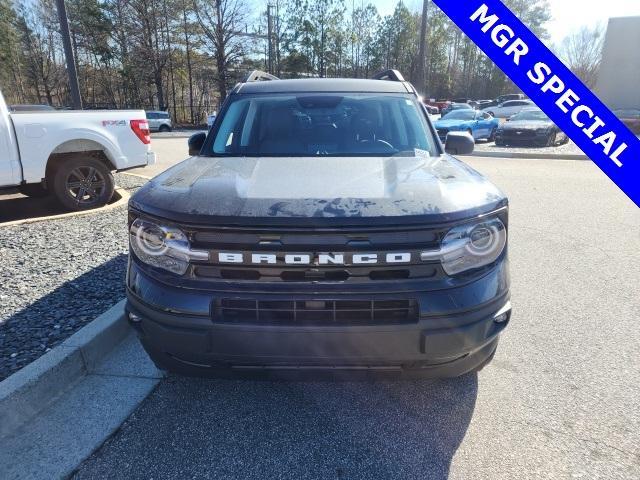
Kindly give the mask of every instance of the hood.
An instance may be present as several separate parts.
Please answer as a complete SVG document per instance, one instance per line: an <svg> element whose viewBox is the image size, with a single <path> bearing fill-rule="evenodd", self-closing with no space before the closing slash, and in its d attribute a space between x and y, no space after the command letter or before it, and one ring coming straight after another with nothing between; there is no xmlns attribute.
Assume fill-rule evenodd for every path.
<svg viewBox="0 0 640 480"><path fill-rule="evenodd" d="M467 218L494 210L508 204L505 196L482 176L461 161L447 155L432 157L426 155L411 157L261 157L192 157L157 176L140 189L130 200L130 207L155 216L181 223L201 223L221 225L359 225L401 224L432 222L438 223Z"/></svg>
<svg viewBox="0 0 640 480"><path fill-rule="evenodd" d="M448 128L457 127L466 124L473 122L470 120L455 119L447 120L441 120L443 119L436 121L434 125L437 128Z"/></svg>
<svg viewBox="0 0 640 480"><path fill-rule="evenodd" d="M535 130L541 128L549 129L553 127L554 123L550 121L537 120L529 120L513 121L513 120L500 125L505 130Z"/></svg>

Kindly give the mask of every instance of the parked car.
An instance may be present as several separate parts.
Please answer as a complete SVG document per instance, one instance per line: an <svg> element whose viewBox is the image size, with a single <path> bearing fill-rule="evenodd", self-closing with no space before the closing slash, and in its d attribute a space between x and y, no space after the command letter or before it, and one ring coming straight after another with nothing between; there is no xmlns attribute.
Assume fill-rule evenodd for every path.
<svg viewBox="0 0 640 480"><path fill-rule="evenodd" d="M126 315L152 359L160 368L185 374L212 375L246 372L380 371L439 377L458 376L481 368L490 361L510 317L507 247L508 202L505 196L483 176L445 152L471 153L475 145L469 135L450 133L443 150L414 89L398 72L390 71L369 80L331 78L240 82L228 95L213 129L189 138L190 158L152 179L134 194L129 203L129 250ZM253 72L248 79L264 77Z"/></svg>
<svg viewBox="0 0 640 480"><path fill-rule="evenodd" d="M13 193L16 189L28 196L41 197L51 194L68 210L82 210L105 205L111 198L114 191L114 182L111 172L155 163L155 154L151 151L148 124L143 111L38 111L10 112L0 92L0 148L3 153L0 162L0 193Z"/></svg>
<svg viewBox="0 0 640 480"><path fill-rule="evenodd" d="M513 145L530 146L545 146L549 147L566 143L570 140L565 133L539 108L527 108L512 117L498 128L495 138L495 144L498 146Z"/></svg>
<svg viewBox="0 0 640 480"><path fill-rule="evenodd" d="M428 105L438 108L439 112L440 113L452 103L451 101L445 100L439 100L432 102L428 102Z"/></svg>
<svg viewBox="0 0 640 480"><path fill-rule="evenodd" d="M449 113L458 110L473 110L472 106L466 103L451 103L451 104L441 111L442 116L446 116Z"/></svg>
<svg viewBox="0 0 640 480"><path fill-rule="evenodd" d="M613 112L635 135L640 135L640 110L636 109L620 109Z"/></svg>
<svg viewBox="0 0 640 480"><path fill-rule="evenodd" d="M484 112L465 110L455 110L434 123L436 130L441 141L445 142L448 134L451 132L467 132L476 140L485 139L493 141L500 122L499 120Z"/></svg>
<svg viewBox="0 0 640 480"><path fill-rule="evenodd" d="M495 100L479 100L478 103L478 109L482 110L488 107L498 106L496 105L500 104Z"/></svg>
<svg viewBox="0 0 640 480"><path fill-rule="evenodd" d="M521 100L525 100L526 98L527 97L523 94L506 94L504 95L500 95L496 100L497 104L501 104L506 102L508 101Z"/></svg>
<svg viewBox="0 0 640 480"><path fill-rule="evenodd" d="M165 111L146 111L146 117L148 121L150 130L153 131L166 132L170 132L172 129L172 121L169 113Z"/></svg>
<svg viewBox="0 0 640 480"><path fill-rule="evenodd" d="M215 111L210 114L207 115L207 126L209 130L213 125L217 116L217 111L216 113Z"/></svg>
<svg viewBox="0 0 640 480"><path fill-rule="evenodd" d="M515 100L513 101L508 101L497 106L484 108L482 111L488 113L493 116L499 118L508 118L518 113L525 108L531 108L536 106L532 101L528 100Z"/></svg>
<svg viewBox="0 0 640 480"><path fill-rule="evenodd" d="M465 103L469 105L474 109L478 109L479 104L478 101L473 100L468 98L458 98L460 99L455 99L454 98L453 103Z"/></svg>
<svg viewBox="0 0 640 480"><path fill-rule="evenodd" d="M432 106L428 104L424 103L423 104L427 110L430 115L439 115L440 113L440 111L438 107Z"/></svg>
<svg viewBox="0 0 640 480"><path fill-rule="evenodd" d="M56 109L49 105L39 105L19 104L16 105L10 105L8 109L10 113L11 112L27 112L48 111L53 111Z"/></svg>

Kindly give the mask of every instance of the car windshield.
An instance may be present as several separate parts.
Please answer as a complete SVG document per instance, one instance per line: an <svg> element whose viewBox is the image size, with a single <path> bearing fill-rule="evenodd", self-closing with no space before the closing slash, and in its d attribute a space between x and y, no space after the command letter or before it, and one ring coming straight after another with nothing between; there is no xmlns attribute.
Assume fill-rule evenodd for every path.
<svg viewBox="0 0 640 480"><path fill-rule="evenodd" d="M549 121L549 117L542 111L534 110L532 111L524 111L511 117L512 121L518 120L543 121Z"/></svg>
<svg viewBox="0 0 640 480"><path fill-rule="evenodd" d="M319 94L295 95L273 94L240 97L228 106L213 140L205 150L216 156L384 156L399 154L415 154L416 149L426 151L433 155L438 155L436 144L430 133L425 116L413 97L378 94Z"/></svg>
<svg viewBox="0 0 640 480"><path fill-rule="evenodd" d="M444 120L471 120L475 119L476 112L472 110L458 110L450 113L441 118Z"/></svg>

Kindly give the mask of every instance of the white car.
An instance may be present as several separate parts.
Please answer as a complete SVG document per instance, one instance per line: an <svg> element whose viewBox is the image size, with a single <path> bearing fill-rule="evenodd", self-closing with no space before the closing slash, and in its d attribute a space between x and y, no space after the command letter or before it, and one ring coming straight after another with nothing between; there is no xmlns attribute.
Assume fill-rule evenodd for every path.
<svg viewBox="0 0 640 480"><path fill-rule="evenodd" d="M214 112L208 115L207 116L207 126L208 130L210 130L214 123L217 116L217 112L215 110Z"/></svg>
<svg viewBox="0 0 640 480"><path fill-rule="evenodd" d="M10 113L1 93L0 95L0 192L13 193L16 189L27 196L45 196L51 194L68 210L83 210L105 205L111 198L114 191L114 182L112 172L148 165L155 163L155 154L151 151L149 129L144 111L139 110L123 111L30 111Z"/></svg>
<svg viewBox="0 0 640 480"><path fill-rule="evenodd" d="M511 100L503 103L497 106L487 107L481 111L488 113L493 116L497 118L508 118L519 113L525 108L536 107L535 103L529 100Z"/></svg>

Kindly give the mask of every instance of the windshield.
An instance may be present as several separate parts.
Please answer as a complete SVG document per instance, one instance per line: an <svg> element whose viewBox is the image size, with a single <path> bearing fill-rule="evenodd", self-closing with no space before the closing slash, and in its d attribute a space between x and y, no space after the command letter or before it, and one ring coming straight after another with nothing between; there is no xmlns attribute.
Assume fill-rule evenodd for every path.
<svg viewBox="0 0 640 480"><path fill-rule="evenodd" d="M425 116L414 99L408 96L399 96L376 94L354 94L344 95L328 94L290 95L274 94L270 95L243 96L232 102L227 109L213 141L204 149L217 156L386 156L402 153L414 154L416 148L428 152L432 155L439 155L429 130Z"/></svg>
<svg viewBox="0 0 640 480"><path fill-rule="evenodd" d="M549 117L542 111L536 110L531 111L524 111L511 117L511 121L519 120L540 121L550 121Z"/></svg>
<svg viewBox="0 0 640 480"><path fill-rule="evenodd" d="M446 115L441 119L446 120L474 120L475 118L476 112L472 110L457 110Z"/></svg>

